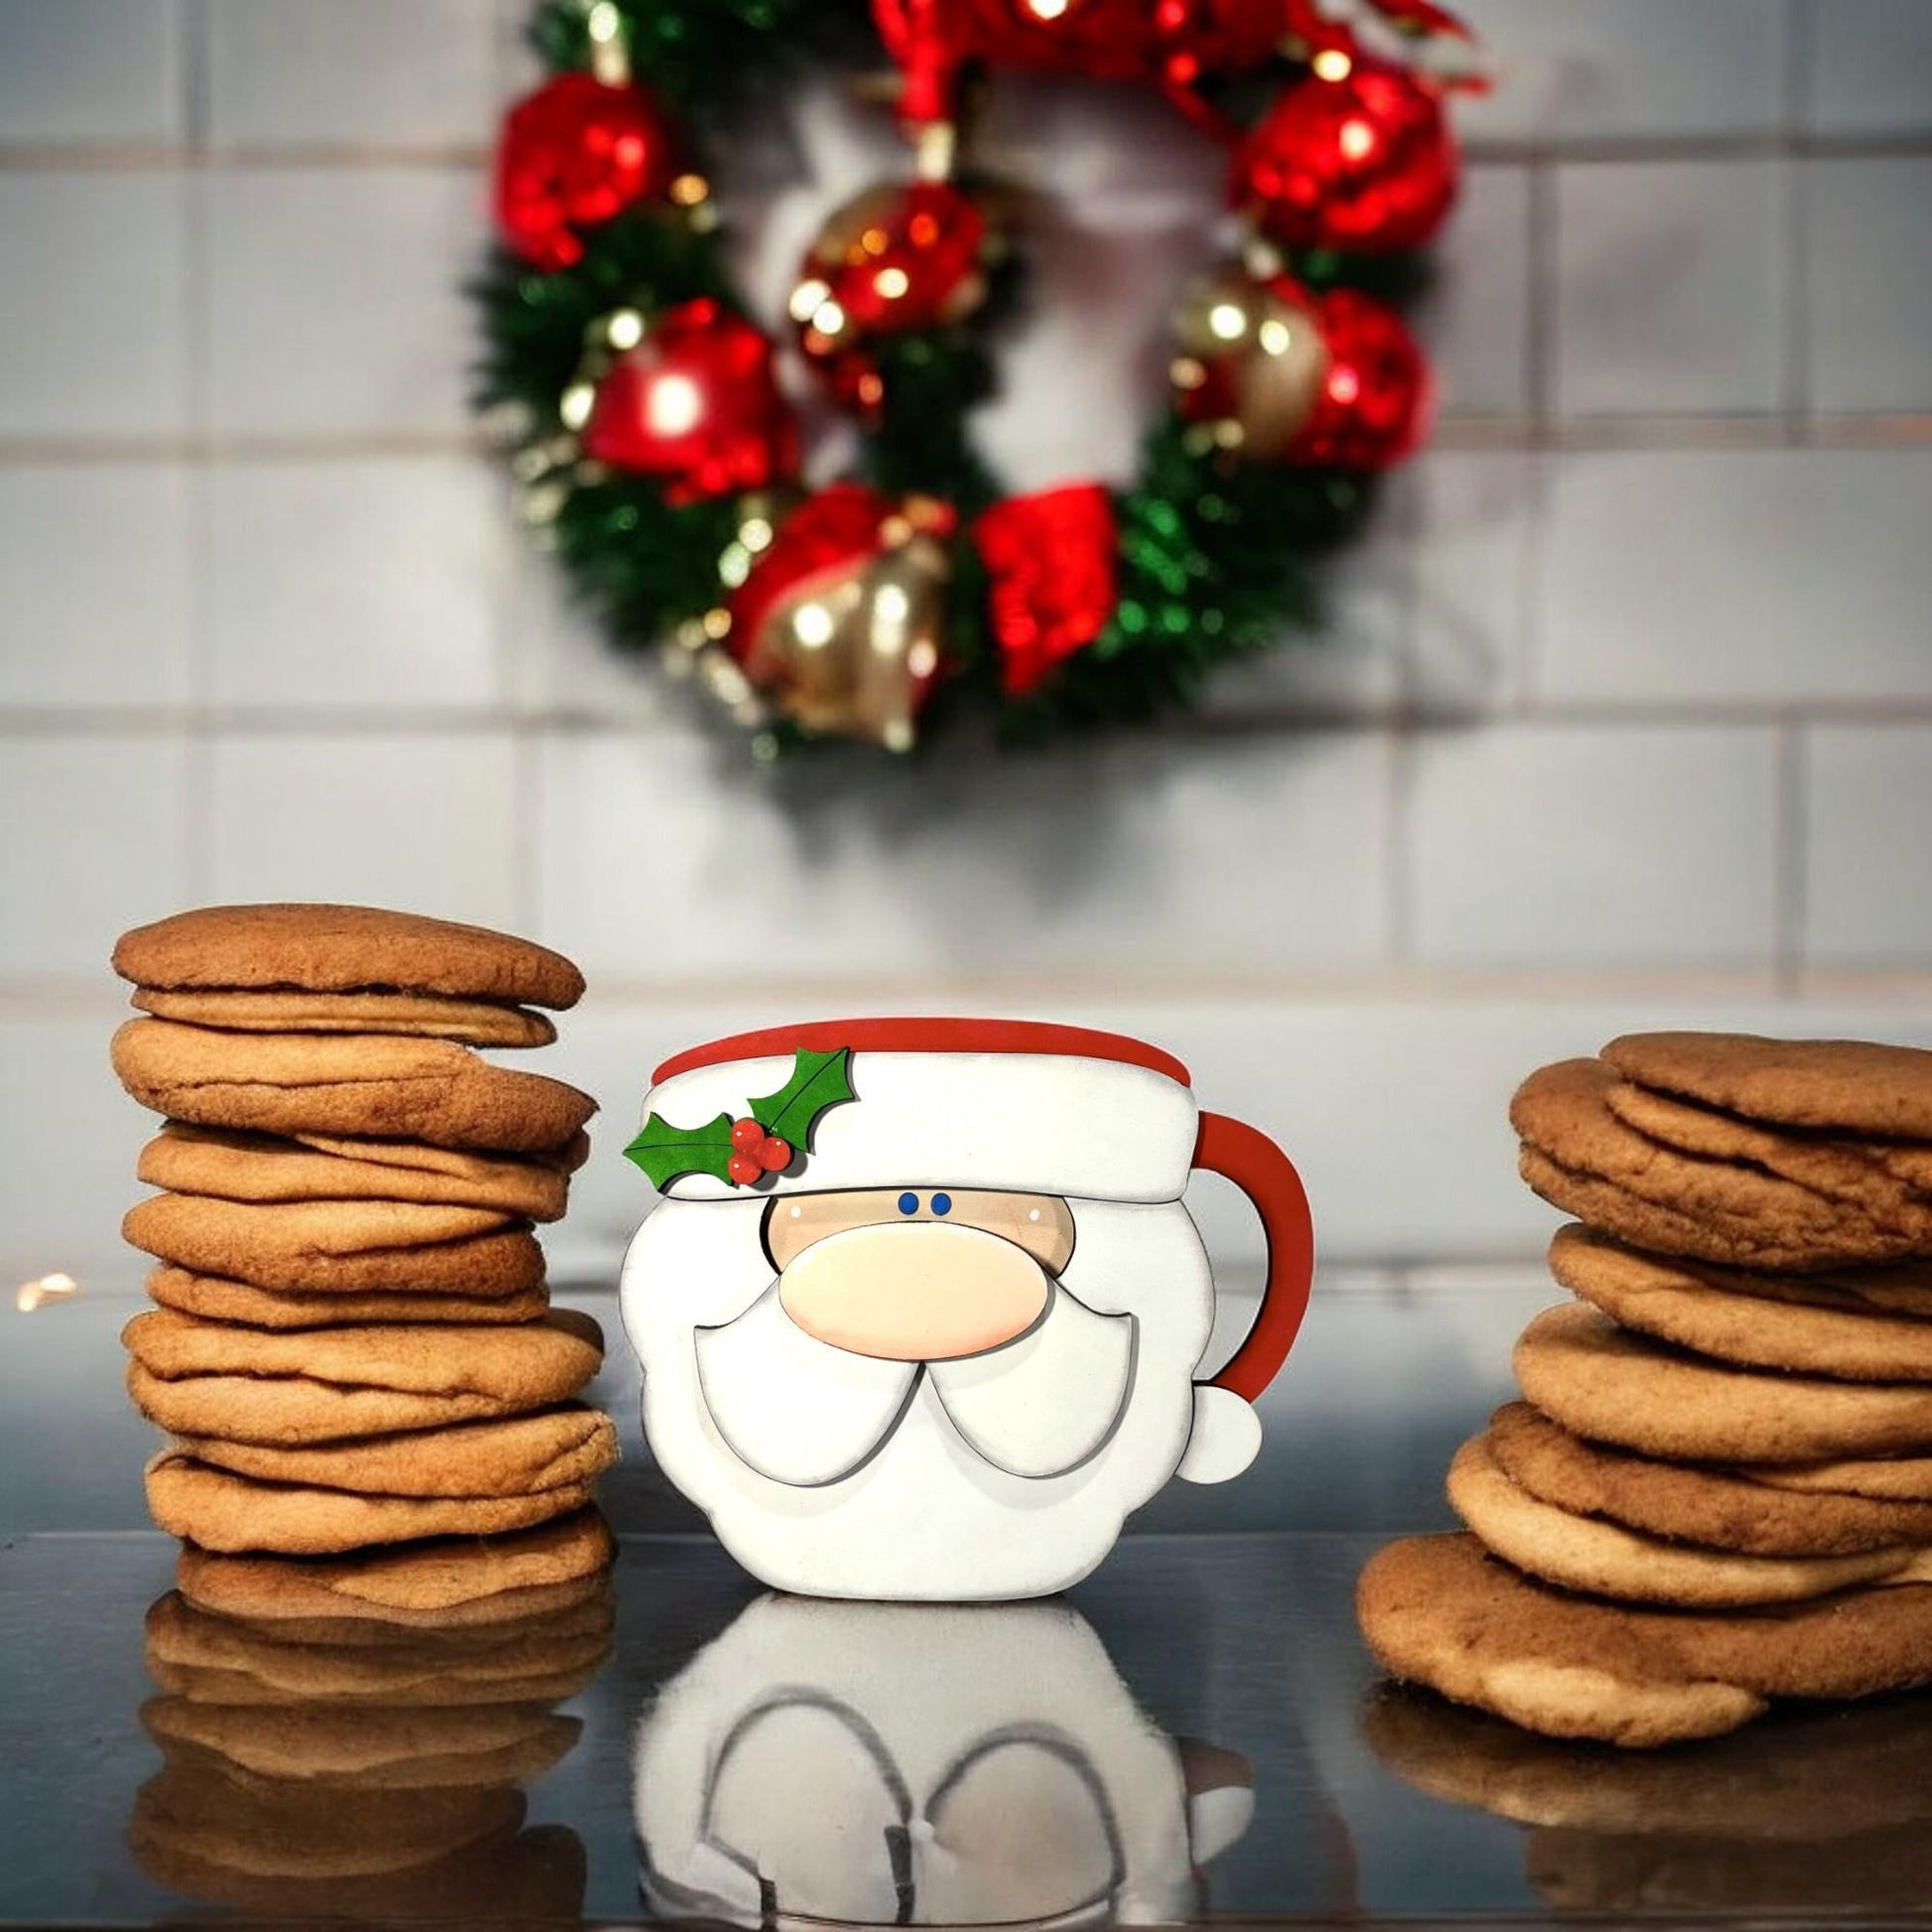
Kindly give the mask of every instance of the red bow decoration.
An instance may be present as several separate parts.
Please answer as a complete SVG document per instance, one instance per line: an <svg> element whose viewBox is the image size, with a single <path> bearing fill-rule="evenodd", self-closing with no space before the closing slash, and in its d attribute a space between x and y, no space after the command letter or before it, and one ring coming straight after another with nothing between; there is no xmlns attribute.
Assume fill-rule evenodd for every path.
<svg viewBox="0 0 1932 1932"><path fill-rule="evenodd" d="M1111 621L1118 601L1117 572L1118 535L1113 496L1101 483L1076 483L998 503L979 517L972 532L987 572L989 620L1002 656L1001 681L1008 695L1023 696L1038 688L1055 665L1095 640Z"/></svg>

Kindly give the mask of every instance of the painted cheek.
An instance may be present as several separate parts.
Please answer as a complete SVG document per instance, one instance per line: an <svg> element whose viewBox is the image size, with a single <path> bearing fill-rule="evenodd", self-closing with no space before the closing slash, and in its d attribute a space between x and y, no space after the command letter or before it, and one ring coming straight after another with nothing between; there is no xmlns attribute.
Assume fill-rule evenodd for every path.
<svg viewBox="0 0 1932 1932"><path fill-rule="evenodd" d="M858 1354L886 1359L937 1361L984 1353L1027 1331L1043 1311L1051 1286L1036 1261L1010 1242L975 1228L926 1223L859 1227L815 1242L795 1258L780 1278L780 1302L795 1325L822 1341Z"/></svg>

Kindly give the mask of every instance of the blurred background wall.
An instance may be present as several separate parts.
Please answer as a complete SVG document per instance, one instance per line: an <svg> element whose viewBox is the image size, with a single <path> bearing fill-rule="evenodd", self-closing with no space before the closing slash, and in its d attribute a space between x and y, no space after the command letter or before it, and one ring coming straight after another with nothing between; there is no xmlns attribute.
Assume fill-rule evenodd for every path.
<svg viewBox="0 0 1932 1932"><path fill-rule="evenodd" d="M1226 680L1199 721L1050 759L999 759L960 745L904 766L834 758L768 773L562 610L463 404L473 334L458 286L483 245L484 159L499 105L527 82L512 0L0 0L0 1253L23 1274L59 1266L131 1294L141 1271L115 1240L145 1120L117 1091L104 1052L123 998L104 961L119 928L191 902L263 897L362 898L515 927L572 952L595 989L550 1063L603 1097L606 1139L554 1253L563 1271L609 1271L649 1194L617 1154L655 1060L691 1040L783 1016L944 1008L1087 1019L1156 1036L1190 1061L1206 1104L1272 1125L1304 1164L1323 1232L1330 1293L1525 1273L1554 1218L1519 1185L1503 1107L1521 1073L1630 1027L1681 1024L1932 1037L1932 10L1923 0L1468 0L1500 85L1460 114L1472 166L1421 325L1444 378L1438 446L1394 483L1369 543L1330 575L1331 633ZM1004 89L991 145L1001 163L1057 193L1036 211L1037 308L991 435L1019 485L1125 467L1160 382L1164 304L1213 244L1216 160L1158 108L1077 89ZM770 314L800 245L838 196L901 165L882 116L819 92L734 160ZM1205 1213L1239 1247L1248 1231L1216 1197Z"/></svg>

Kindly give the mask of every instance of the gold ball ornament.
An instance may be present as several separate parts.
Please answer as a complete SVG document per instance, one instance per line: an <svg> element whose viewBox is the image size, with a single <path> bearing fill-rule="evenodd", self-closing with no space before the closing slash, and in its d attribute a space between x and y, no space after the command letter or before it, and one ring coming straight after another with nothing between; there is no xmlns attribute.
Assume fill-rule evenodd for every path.
<svg viewBox="0 0 1932 1932"><path fill-rule="evenodd" d="M837 484L809 499L779 529L776 539L733 602L731 650L750 682L779 714L812 734L860 740L894 752L906 752L915 743L919 716L942 674L947 597L953 569L948 542L955 520L948 506L917 497L900 504L852 484Z"/></svg>
<svg viewBox="0 0 1932 1932"><path fill-rule="evenodd" d="M1329 373L1330 355L1315 311L1301 286L1286 274L1260 279L1232 265L1197 284L1186 296L1174 320L1177 353L1171 370L1177 410L1185 421L1201 428L1218 445L1264 461L1283 455L1310 421Z"/></svg>

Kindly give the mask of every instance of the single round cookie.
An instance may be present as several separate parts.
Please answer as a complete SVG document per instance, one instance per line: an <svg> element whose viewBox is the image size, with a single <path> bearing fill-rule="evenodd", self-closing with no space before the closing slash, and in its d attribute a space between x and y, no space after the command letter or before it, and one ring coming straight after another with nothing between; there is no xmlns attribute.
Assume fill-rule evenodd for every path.
<svg viewBox="0 0 1932 1932"><path fill-rule="evenodd" d="M535 1704L384 1709L308 1704L269 1708L207 1704L172 1694L148 1700L139 1711L141 1726L164 1750L170 1743L211 1753L257 1777L322 1784L328 1788L420 1790L444 1787L518 1783L541 1776L565 1757L581 1736L582 1723Z"/></svg>
<svg viewBox="0 0 1932 1932"><path fill-rule="evenodd" d="M1611 1111L1607 1098L1617 1075L1600 1060L1572 1060L1541 1068L1520 1086L1510 1106L1510 1121L1526 1144L1568 1174L1587 1175L1699 1228L1705 1245L1683 1251L1770 1266L1781 1256L1800 1271L1840 1263L1869 1263L1899 1259L1932 1245L1932 1205L1919 1206L1896 1227L1881 1226L1855 1202L1831 1197L1748 1166L1686 1155L1637 1133Z"/></svg>
<svg viewBox="0 0 1932 1932"><path fill-rule="evenodd" d="M1932 1138L1932 1051L1863 1041L1774 1039L1755 1035L1668 1032L1625 1035L1610 1042L1600 1056L1629 1081L1759 1121L1889 1138Z"/></svg>
<svg viewBox="0 0 1932 1932"><path fill-rule="evenodd" d="M1403 1539L1380 1550L1365 1569L1357 1586L1357 1618L1369 1647L1392 1675L1500 1716L1546 1735L1594 1738L1626 1746L1648 1746L1730 1731L1763 1712L1770 1698L1851 1699L1918 1687L1932 1680L1932 1585L1878 1585L1812 1601L1740 1614L1653 1608L1593 1600L1537 1583L1488 1555L1476 1537L1463 1534Z"/></svg>
<svg viewBox="0 0 1932 1932"><path fill-rule="evenodd" d="M376 908L316 903L271 903L209 907L181 913L124 934L113 949L113 966L121 977L142 988L172 990L237 990L347 993L366 991L432 993L454 998L565 1009L575 1005L585 991L582 975L566 958L540 945L482 927Z"/></svg>
<svg viewBox="0 0 1932 1932"><path fill-rule="evenodd" d="M123 1217L122 1234L131 1245L195 1271L267 1285L300 1285L307 1270L375 1255L391 1261L410 1250L439 1247L512 1227L511 1218L489 1209L373 1200L316 1201L270 1204L239 1203L207 1196L163 1193L139 1202Z"/></svg>
<svg viewBox="0 0 1932 1932"><path fill-rule="evenodd" d="M144 1474L149 1511L159 1528L201 1547L228 1553L269 1553L295 1556L336 1555L380 1544L409 1542L435 1536L495 1534L520 1529L574 1512L592 1500L589 1483L574 1483L549 1491L509 1496L390 1496L302 1487L291 1483L255 1481L168 1449L151 1460Z"/></svg>
<svg viewBox="0 0 1932 1932"><path fill-rule="evenodd" d="M188 1549L177 1565L176 1587L188 1603L220 1619L238 1619L273 1628L326 1623L424 1625L440 1632L512 1623L574 1604L601 1589L616 1548L602 1513L592 1508L570 1518L509 1537L438 1543L339 1560L298 1564L260 1559L219 1558Z"/></svg>
<svg viewBox="0 0 1932 1932"><path fill-rule="evenodd" d="M568 1177L554 1167L527 1160L459 1156L469 1171L452 1173L327 1153L291 1139L204 1128L170 1121L140 1152L136 1176L148 1184L174 1193L255 1204L371 1200L486 1209L507 1217L549 1222L561 1218L568 1201Z"/></svg>
<svg viewBox="0 0 1932 1932"><path fill-rule="evenodd" d="M493 1152L534 1152L561 1148L580 1132L597 1108L590 1096L545 1076L497 1068L452 1041L379 1035L232 1035L156 1019L140 1019L124 1024L112 1039L112 1064L132 1097L152 1110L193 1124L286 1135L356 1135Z"/></svg>
<svg viewBox="0 0 1932 1932"><path fill-rule="evenodd" d="M1896 1456L1864 1459L1852 1458L1787 1466L1767 1466L1739 1471L1765 1484L1789 1491L1886 1501L1908 1505L1932 1504L1932 1456Z"/></svg>
<svg viewBox="0 0 1932 1932"><path fill-rule="evenodd" d="M1932 1322L1907 1316L1846 1311L1728 1291L1676 1262L1642 1253L1580 1227L1566 1227L1554 1237L1548 1258L1555 1280L1624 1326L1723 1361L1861 1382L1932 1382Z"/></svg>
<svg viewBox="0 0 1932 1932"><path fill-rule="evenodd" d="M538 1319L551 1308L548 1293L542 1286L495 1298L474 1297L442 1292L306 1293L265 1290L246 1283L200 1275L162 1263L147 1275L147 1293L159 1306L207 1319L275 1330L302 1330L342 1326L410 1324L418 1322L511 1324Z"/></svg>
<svg viewBox="0 0 1932 1932"><path fill-rule="evenodd" d="M149 1252L166 1247L156 1258L196 1274L242 1280L259 1289L294 1295L458 1294L477 1299L520 1295L542 1286L545 1278L542 1250L528 1230L514 1226L461 1240L397 1249L373 1249L345 1255L240 1255L231 1244L181 1239L179 1229L157 1235L151 1218L130 1216L123 1232ZM236 1263L245 1261L246 1275L235 1275Z"/></svg>
<svg viewBox="0 0 1932 1932"><path fill-rule="evenodd" d="M1878 1159L1869 1145L1803 1130L1777 1130L1618 1079L1605 1092L1608 1109L1629 1128L1648 1139L1694 1157L1751 1165L1820 1193L1848 1198L1882 1224L1910 1233L1923 1228L1928 1210L1926 1198L1901 1175Z"/></svg>
<svg viewBox="0 0 1932 1932"><path fill-rule="evenodd" d="M619 1460L617 1429L609 1416L579 1403L508 1420L469 1424L429 1433L300 1449L243 1444L212 1438L178 1439L175 1447L203 1463L262 1482L395 1498L486 1498L543 1494L592 1481Z"/></svg>
<svg viewBox="0 0 1932 1932"><path fill-rule="evenodd" d="M1709 1549L1668 1542L1598 1518L1571 1513L1536 1497L1515 1483L1496 1460L1484 1437L1465 1443L1449 1466L1448 1496L1465 1525L1494 1554L1548 1583L1617 1600L1690 1608L1740 1608L1797 1601L1887 1578L1932 1582L1932 1574L1918 1575L1914 1549L1897 1547L1841 1556L1771 1557Z"/></svg>
<svg viewBox="0 0 1932 1932"><path fill-rule="evenodd" d="M444 1039L479 1047L533 1048L552 1044L557 1037L554 1024L543 1015L522 1007L413 993L315 993L292 991L176 991L139 986L130 1000L134 1007L155 1017L220 1031L278 1034L386 1034Z"/></svg>
<svg viewBox="0 0 1932 1932"><path fill-rule="evenodd" d="M506 1157L434 1146L424 1142L385 1140L349 1135L334 1135L306 1132L288 1136L293 1143L342 1158L434 1174L483 1179L497 1172ZM541 1167L568 1176L579 1171L589 1159L591 1143L588 1135L580 1131L559 1147L521 1152L511 1165Z"/></svg>
<svg viewBox="0 0 1932 1932"><path fill-rule="evenodd" d="M394 1435L456 1423L525 1414L574 1397L593 1378L602 1360L602 1338L592 1320L564 1310L517 1327L431 1326L268 1332L204 1321L165 1310L135 1317L122 1336L132 1355L127 1386L138 1408L169 1434L293 1447Z"/></svg>
<svg viewBox="0 0 1932 1932"><path fill-rule="evenodd" d="M1575 1434L1658 1457L1729 1463L1804 1463L1833 1458L1932 1450L1932 1388L1913 1385L1851 1384L1789 1374L1756 1373L1704 1360L1619 1328L1596 1311L1572 1304L1546 1311L1530 1322L1512 1358L1519 1386L1532 1404Z"/></svg>
<svg viewBox="0 0 1932 1932"><path fill-rule="evenodd" d="M1503 1471L1529 1494L1576 1515L1603 1517L1651 1536L1755 1556L1784 1557L1838 1556L1911 1544L1932 1544L1932 1503L1875 1499L1855 1494L1801 1493L1745 1473L1693 1464L1653 1460L1577 1438L1523 1401L1496 1410L1484 1441Z"/></svg>
<svg viewBox="0 0 1932 1932"><path fill-rule="evenodd" d="M1807 1276L1728 1267L1695 1258L1677 1257L1673 1260L1687 1273L1725 1293L1847 1313L1877 1313L1903 1316L1922 1321L1932 1318L1932 1265L1920 1260L1867 1268L1840 1267Z"/></svg>

